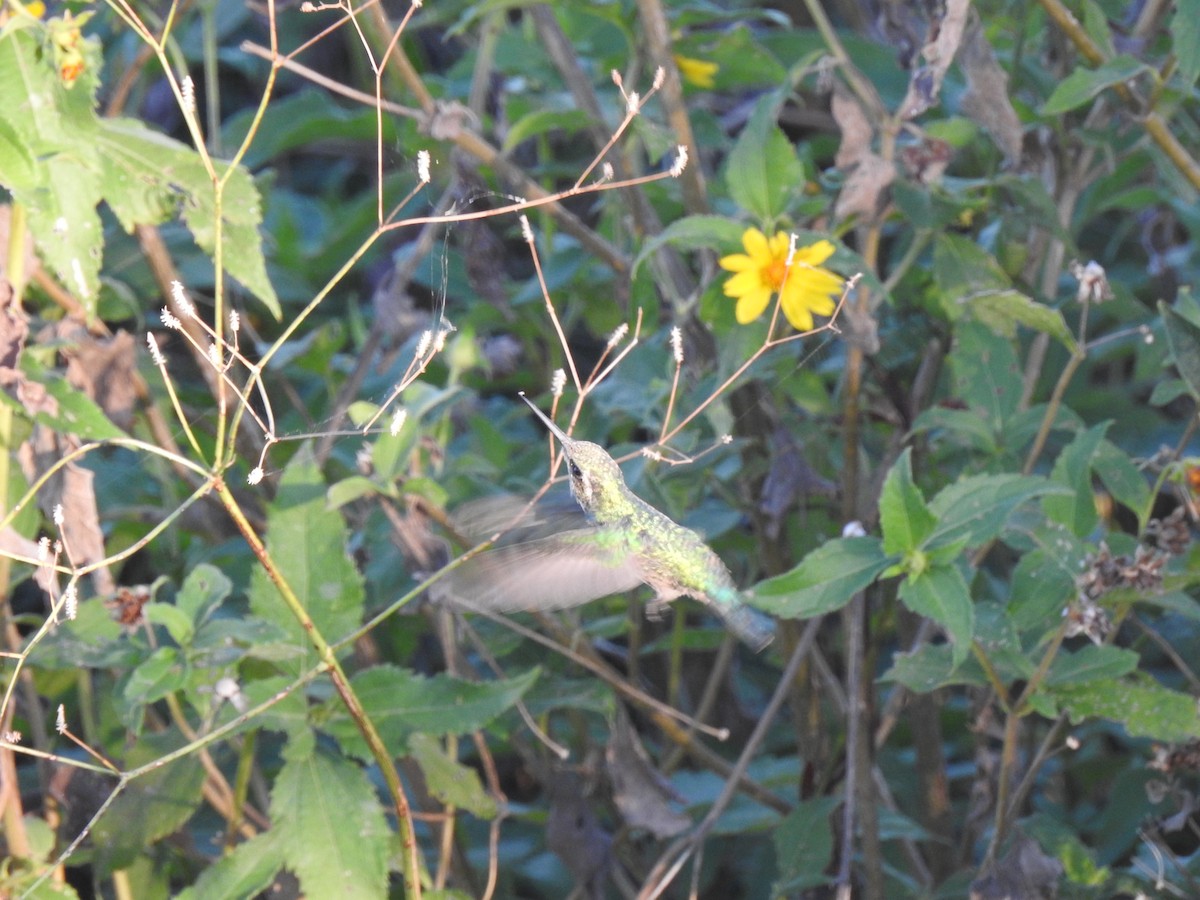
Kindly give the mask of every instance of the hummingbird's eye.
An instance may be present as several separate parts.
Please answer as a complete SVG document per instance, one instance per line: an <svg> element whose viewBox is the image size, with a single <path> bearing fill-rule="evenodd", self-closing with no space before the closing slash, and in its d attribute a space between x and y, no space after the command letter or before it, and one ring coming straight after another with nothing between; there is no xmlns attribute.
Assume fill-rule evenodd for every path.
<svg viewBox="0 0 1200 900"><path fill-rule="evenodd" d="M569 472L572 478L578 479L582 477L582 471L574 461L569 461Z"/></svg>

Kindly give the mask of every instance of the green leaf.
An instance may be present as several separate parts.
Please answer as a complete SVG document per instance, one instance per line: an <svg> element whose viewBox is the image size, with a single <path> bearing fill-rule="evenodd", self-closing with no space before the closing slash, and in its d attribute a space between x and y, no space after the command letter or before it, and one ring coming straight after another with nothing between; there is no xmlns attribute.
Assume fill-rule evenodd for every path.
<svg viewBox="0 0 1200 900"><path fill-rule="evenodd" d="M1136 651L1110 646L1087 645L1076 651L1061 650L1055 659L1046 680L1047 686L1054 687L1085 683L1099 679L1117 679L1132 672L1137 668L1140 658Z"/></svg>
<svg viewBox="0 0 1200 900"><path fill-rule="evenodd" d="M187 671L183 659L177 647L162 647L153 652L150 657L135 668L124 685L123 695L125 702L133 707L139 707L156 701L185 687Z"/></svg>
<svg viewBox="0 0 1200 900"><path fill-rule="evenodd" d="M276 829L255 836L238 844L204 869L194 884L175 895L175 900L202 900L210 898L254 897L266 890L284 864L283 846Z"/></svg>
<svg viewBox="0 0 1200 900"><path fill-rule="evenodd" d="M310 897L367 898L376 900L387 895L387 866L391 836L374 787L358 764L318 751L296 758L289 752L271 793L271 817L286 864L298 876L304 893Z"/></svg>
<svg viewBox="0 0 1200 900"><path fill-rule="evenodd" d="M1172 46L1178 65L1178 73L1185 91L1192 89L1200 75L1200 0L1176 0L1174 14L1171 19L1169 26L1172 39Z"/></svg>
<svg viewBox="0 0 1200 900"><path fill-rule="evenodd" d="M927 546L933 548L964 542L968 546L977 546L998 536L1003 530L1010 515L1022 503L1039 496L1070 493L1062 487L1042 477L1011 474L969 476L943 489L929 504L929 510L936 519L936 527L928 537Z"/></svg>
<svg viewBox="0 0 1200 900"><path fill-rule="evenodd" d="M911 451L907 448L896 461L884 482L879 502L881 527L883 535L882 547L885 553L899 555L914 551L920 547L936 525L936 518L926 505L924 497L913 481L911 467Z"/></svg>
<svg viewBox="0 0 1200 900"><path fill-rule="evenodd" d="M233 586L231 581L220 569L208 564L199 564L189 573L175 599L175 605L188 616L191 622L198 626L204 622L231 594Z"/></svg>
<svg viewBox="0 0 1200 900"><path fill-rule="evenodd" d="M741 240L746 227L731 218L713 215L688 216L671 223L658 234L642 243L642 248L633 262L631 277L636 277L641 264L660 248L667 245L683 250L713 249L724 254L741 251Z"/></svg>
<svg viewBox="0 0 1200 900"><path fill-rule="evenodd" d="M161 839L176 832L199 808L207 773L194 756L188 755L163 765L156 765L136 779L130 782L97 823L92 835L98 855L108 869L126 868L139 856ZM180 748L185 740L175 730L157 734L143 734L128 746L123 763L127 770L160 761L163 756Z"/></svg>
<svg viewBox="0 0 1200 900"><path fill-rule="evenodd" d="M587 112L581 109L554 110L550 109L537 109L514 121L505 135L502 150L507 153L524 141L548 132L561 132L563 137L568 137L578 132L586 130L591 123L591 119Z"/></svg>
<svg viewBox="0 0 1200 900"><path fill-rule="evenodd" d="M956 685L986 685L982 669L969 659L962 666L955 663L953 646L925 644L913 652L895 654L891 668L881 676L880 681L899 683L917 693L926 693L945 687Z"/></svg>
<svg viewBox="0 0 1200 900"><path fill-rule="evenodd" d="M1042 107L1040 114L1047 117L1060 115L1085 104L1109 87L1130 80L1150 67L1128 54L1121 54L1095 69L1078 68L1060 82Z"/></svg>
<svg viewBox="0 0 1200 900"><path fill-rule="evenodd" d="M935 406L922 411L913 423L912 430L916 432L932 432L942 430L955 434L969 447L990 455L995 454L998 450L995 433L985 420L974 411Z"/></svg>
<svg viewBox="0 0 1200 900"><path fill-rule="evenodd" d="M807 555L798 566L786 573L760 582L748 593L747 600L756 607L783 618L809 618L840 609L858 592L870 585L896 559L884 553L879 540L873 537L850 537L830 541Z"/></svg>
<svg viewBox="0 0 1200 900"><path fill-rule="evenodd" d="M478 730L515 704L538 677L540 670L535 668L511 679L481 683L468 682L445 675L427 678L397 667L381 665L357 675L352 682L365 710L389 746L400 747L411 734L418 732L439 736L462 734ZM369 752L357 728L336 700L330 700L326 729L340 741L347 752L365 759L369 758Z"/></svg>
<svg viewBox="0 0 1200 900"><path fill-rule="evenodd" d="M0 117L0 183L15 191L30 190L36 185L38 176L34 154L15 127Z"/></svg>
<svg viewBox="0 0 1200 900"><path fill-rule="evenodd" d="M1100 443L1092 462L1094 470L1117 501L1135 512L1140 512L1150 505L1150 488L1142 471L1133 463L1128 454L1106 439Z"/></svg>
<svg viewBox="0 0 1200 900"><path fill-rule="evenodd" d="M306 444L286 466L274 501L267 506L267 551L323 636L331 642L348 633L361 623L364 598L361 578L347 552L347 530L341 515L326 508L324 483L310 446ZM251 611L260 617L279 626L304 653L295 660L298 672L317 661L306 630L286 607L275 586L260 567L253 572L249 594Z"/></svg>
<svg viewBox="0 0 1200 900"><path fill-rule="evenodd" d="M968 404L970 411L984 419L993 434L1004 435L1005 424L1017 412L1021 395L1021 374L1012 342L1000 336L981 323L970 321L960 323L955 331L955 344L949 360L954 382L954 393Z"/></svg>
<svg viewBox="0 0 1200 900"><path fill-rule="evenodd" d="M143 608L143 615L148 622L165 627L172 639L181 647L185 647L190 643L193 633L193 623L189 616L183 611L173 605L165 603L148 603Z"/></svg>
<svg viewBox="0 0 1200 900"><path fill-rule="evenodd" d="M1159 301L1158 308L1163 320L1167 341L1173 360L1180 375L1194 398L1200 401L1200 327L1163 301Z"/></svg>
<svg viewBox="0 0 1200 900"><path fill-rule="evenodd" d="M1051 480L1068 488L1068 493L1044 497L1043 508L1048 517L1064 525L1080 538L1091 533L1099 522L1092 486L1093 461L1100 447L1110 423L1102 423L1078 434L1062 451L1056 461L1051 474Z"/></svg>
<svg viewBox="0 0 1200 900"><path fill-rule="evenodd" d="M35 354L25 353L21 359L21 369L30 380L42 386L57 403L57 412L52 414L41 410L33 417L33 421L56 431L74 434L86 440L100 440L127 437L86 394L72 386L62 374L47 369L41 365ZM28 413L23 405L7 391L0 391L0 401L18 411L21 416L28 417Z"/></svg>
<svg viewBox="0 0 1200 900"><path fill-rule="evenodd" d="M199 155L192 148L148 128L136 120L116 118L102 120L96 139L103 167L106 198L127 230L140 223L157 224L176 211L182 215L198 245L212 258L216 248L217 205L212 181ZM218 177L226 177L219 218L222 228L222 260L226 270L260 300L275 317L281 317L280 303L268 278L258 228L261 223L261 205L258 190L248 172L241 166L230 174L226 163L213 163Z"/></svg>
<svg viewBox="0 0 1200 900"><path fill-rule="evenodd" d="M1076 343L1060 311L1039 303L1016 289L991 290L965 297L964 301L973 316L999 334L1010 339L1016 336L1016 325L1021 324L1055 338L1071 353L1075 353Z"/></svg>
<svg viewBox="0 0 1200 900"><path fill-rule="evenodd" d="M1185 742L1200 737L1200 714L1194 697L1189 694L1171 690L1145 678L1135 680L1099 679L1077 685L1045 686L1048 696L1077 723L1086 718L1103 718L1122 724L1129 735L1135 737L1146 737L1165 742Z"/></svg>
<svg viewBox="0 0 1200 900"><path fill-rule="evenodd" d="M1013 625L1020 631L1046 631L1058 625L1064 608L1074 598L1076 569L1068 555L1048 549L1039 548L1023 555L1012 574L1009 610Z"/></svg>
<svg viewBox="0 0 1200 900"><path fill-rule="evenodd" d="M826 796L800 802L776 827L772 836L778 872L777 880L771 887L770 896L791 896L830 882L831 878L825 871L833 857L834 839L831 817L842 801L836 796Z"/></svg>
<svg viewBox="0 0 1200 900"><path fill-rule="evenodd" d="M936 236L933 248L934 278L944 296L943 304L950 316L957 318L966 299L985 292L1004 290L1010 288L1010 279L994 257L969 238L954 233L947 233Z"/></svg>
<svg viewBox="0 0 1200 900"><path fill-rule="evenodd" d="M785 211L792 198L803 184L804 171L793 146L776 124L782 97L778 91L762 95L729 155L725 175L731 198L741 207L763 222L774 221Z"/></svg>
<svg viewBox="0 0 1200 900"><path fill-rule="evenodd" d="M408 741L409 751L420 766L428 791L440 802L469 812L478 818L488 820L495 818L498 811L494 799L486 793L476 770L465 766L447 756L436 739L426 734L413 734Z"/></svg>
<svg viewBox="0 0 1200 900"><path fill-rule="evenodd" d="M974 633L974 609L967 585L958 569L952 566L930 568L918 576L905 578L900 585L899 597L913 612L931 619L942 626L951 638L953 649L952 659L957 667L967 656Z"/></svg>
<svg viewBox="0 0 1200 900"><path fill-rule="evenodd" d="M330 485L326 493L326 502L329 510L336 510L352 502L362 498L387 493L372 479L359 475L352 475Z"/></svg>

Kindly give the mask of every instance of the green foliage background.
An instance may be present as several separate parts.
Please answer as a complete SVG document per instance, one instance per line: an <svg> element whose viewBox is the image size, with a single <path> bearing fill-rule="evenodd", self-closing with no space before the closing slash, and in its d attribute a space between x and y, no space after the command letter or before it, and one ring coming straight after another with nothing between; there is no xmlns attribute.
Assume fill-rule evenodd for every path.
<svg viewBox="0 0 1200 900"><path fill-rule="evenodd" d="M1090 0L919 4L635 2L426 2L423 6L281 7L232 2L29 6L6 0L0 20L0 190L4 195L0 341L4 635L0 760L5 842L0 896L244 897L297 882L306 896L544 897L585 896L821 897L842 886L863 897L1200 895L1196 830L1200 612L1190 529L1200 482L1193 444L1200 379L1200 308L1190 291L1198 266L1200 0L1130 7ZM605 598L573 612L456 621L424 600L430 579L472 546L456 513L497 495L533 496L548 483L548 442L517 393L524 390L615 454L634 492L708 539L756 607L778 619L775 643L755 656L691 600L648 622L642 596ZM828 267L855 281L832 326L800 340L782 322L737 325L719 264L750 227L835 243ZM580 373L549 397L556 369Z"/></svg>

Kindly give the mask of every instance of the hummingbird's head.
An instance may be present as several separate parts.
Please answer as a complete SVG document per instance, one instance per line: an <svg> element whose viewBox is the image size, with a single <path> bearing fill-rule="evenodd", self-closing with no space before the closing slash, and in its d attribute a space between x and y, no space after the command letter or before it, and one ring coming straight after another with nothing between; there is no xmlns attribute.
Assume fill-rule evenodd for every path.
<svg viewBox="0 0 1200 900"><path fill-rule="evenodd" d="M603 516L623 507L623 494L627 491L622 473L618 465L602 447L594 443L574 439L565 433L522 393L520 395L562 445L567 465L572 495L589 517Z"/></svg>
<svg viewBox="0 0 1200 900"><path fill-rule="evenodd" d="M623 475L618 465L606 451L596 443L567 439L563 444L572 495L587 514L600 509L609 508L625 488Z"/></svg>

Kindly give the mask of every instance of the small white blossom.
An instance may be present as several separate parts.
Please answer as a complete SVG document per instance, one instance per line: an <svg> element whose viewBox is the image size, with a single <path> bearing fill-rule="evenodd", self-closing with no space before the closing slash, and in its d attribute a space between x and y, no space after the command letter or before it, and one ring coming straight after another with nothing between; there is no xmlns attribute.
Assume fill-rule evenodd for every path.
<svg viewBox="0 0 1200 900"><path fill-rule="evenodd" d="M21 732L11 730L3 732L3 740L9 744L19 744L22 740L22 736Z"/></svg>
<svg viewBox="0 0 1200 900"><path fill-rule="evenodd" d="M75 585L72 583L67 586L63 594L63 608L65 616L68 620L75 620L77 615L78 600Z"/></svg>
<svg viewBox="0 0 1200 900"><path fill-rule="evenodd" d="M677 156L669 171L671 177L679 178L688 164L688 150L687 146L682 144L677 146Z"/></svg>
<svg viewBox="0 0 1200 900"><path fill-rule="evenodd" d="M176 330L181 330L181 322L166 306L161 311L160 316L163 326L169 329Z"/></svg>
<svg viewBox="0 0 1200 900"><path fill-rule="evenodd" d="M525 241L532 244L534 241L534 236L527 216L521 214L520 219L522 234Z"/></svg>
<svg viewBox="0 0 1200 900"><path fill-rule="evenodd" d="M566 381L566 373L564 369L560 368L555 370L552 376L551 387L551 393L553 397L558 398L562 396Z"/></svg>
<svg viewBox="0 0 1200 900"><path fill-rule="evenodd" d="M665 71L663 67L659 65L656 69L653 81L653 89L656 90L660 89L665 79Z"/></svg>
<svg viewBox="0 0 1200 900"><path fill-rule="evenodd" d="M627 336L630 326L626 323L622 323L613 331L608 340L607 347L610 351L617 346Z"/></svg>
<svg viewBox="0 0 1200 900"><path fill-rule="evenodd" d="M393 437L397 436L404 424L407 418L407 410L401 407L396 410L392 417L389 429L390 435Z"/></svg>
<svg viewBox="0 0 1200 900"><path fill-rule="evenodd" d="M615 172L611 163L605 162L602 166L602 172L601 181L604 183L611 182L615 177Z"/></svg>
<svg viewBox="0 0 1200 900"><path fill-rule="evenodd" d="M433 331L426 330L421 335L418 341L415 354L417 359L423 359L428 352L433 340Z"/></svg>
<svg viewBox="0 0 1200 900"><path fill-rule="evenodd" d="M248 483L253 486L262 482L264 476L264 472L262 466L257 466L250 471L247 479Z"/></svg>
<svg viewBox="0 0 1200 900"><path fill-rule="evenodd" d="M236 333L240 332L240 316L237 310L232 310L229 315L229 325L231 332Z"/></svg>
<svg viewBox="0 0 1200 900"><path fill-rule="evenodd" d="M664 458L661 452L651 447L644 447L641 452L643 456L657 462L662 462Z"/></svg>
<svg viewBox="0 0 1200 900"><path fill-rule="evenodd" d="M679 326L675 326L671 329L670 336L670 341L674 358L677 365L682 365L683 361L683 348L682 333Z"/></svg>
<svg viewBox="0 0 1200 900"><path fill-rule="evenodd" d="M165 360L158 346L157 341L153 333L148 332L146 337L150 354L155 365L159 367L165 367Z"/></svg>
<svg viewBox="0 0 1200 900"><path fill-rule="evenodd" d="M65 715L65 709L63 705L59 703L56 716L56 731L61 734L66 732L67 729Z"/></svg>
<svg viewBox="0 0 1200 900"><path fill-rule="evenodd" d="M39 563L45 562L49 557L50 541L48 536L42 536L39 540L37 546L37 559Z"/></svg>
<svg viewBox="0 0 1200 900"><path fill-rule="evenodd" d="M207 355L210 362L214 368L221 368L221 355L220 351L215 343L210 343L207 349Z"/></svg>
<svg viewBox="0 0 1200 900"><path fill-rule="evenodd" d="M635 115L639 112L641 100L640 96L638 92L629 92L626 98L627 112L630 116Z"/></svg>
<svg viewBox="0 0 1200 900"><path fill-rule="evenodd" d="M430 165L430 153L426 150L422 150L418 152L417 160L418 178L422 183L427 184L431 182Z"/></svg>
<svg viewBox="0 0 1200 900"><path fill-rule="evenodd" d="M64 509L61 503L54 506L52 512L52 519L55 525L60 528L64 525Z"/></svg>
<svg viewBox="0 0 1200 900"><path fill-rule="evenodd" d="M182 104L185 114L189 116L194 115L196 107L195 96L195 87L193 79L190 75L186 75L181 82L181 92Z"/></svg>
<svg viewBox="0 0 1200 900"><path fill-rule="evenodd" d="M842 537L865 537L867 533L865 528L861 522L857 520L852 520L845 525L842 531Z"/></svg>

